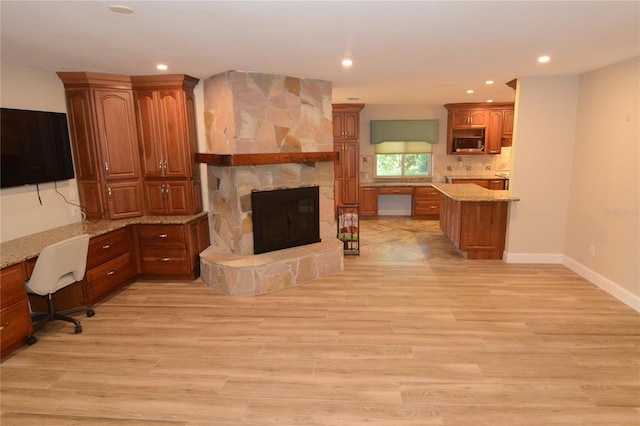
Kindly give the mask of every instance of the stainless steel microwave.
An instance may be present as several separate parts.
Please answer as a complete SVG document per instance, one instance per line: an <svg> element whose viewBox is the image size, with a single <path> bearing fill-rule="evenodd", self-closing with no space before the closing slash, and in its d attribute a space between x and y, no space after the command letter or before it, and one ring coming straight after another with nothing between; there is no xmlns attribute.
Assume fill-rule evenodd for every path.
<svg viewBox="0 0 640 426"><path fill-rule="evenodd" d="M453 143L453 152L484 152L484 134L480 136L473 136L453 137L452 141Z"/></svg>

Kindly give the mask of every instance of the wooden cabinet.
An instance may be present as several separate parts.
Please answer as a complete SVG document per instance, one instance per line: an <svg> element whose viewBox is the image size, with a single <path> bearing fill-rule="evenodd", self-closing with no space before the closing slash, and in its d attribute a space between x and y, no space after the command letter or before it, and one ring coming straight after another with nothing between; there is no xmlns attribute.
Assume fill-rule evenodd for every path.
<svg viewBox="0 0 640 426"><path fill-rule="evenodd" d="M85 300L84 304L91 305L120 289L124 286L132 282L137 272L134 241L131 227L126 227L90 239L87 261L87 270L84 281Z"/></svg>
<svg viewBox="0 0 640 426"><path fill-rule="evenodd" d="M0 298L1 302L0 311L0 353L2 358L6 357L24 344L25 338L33 332L33 328L29 308L25 286L24 264L18 264L1 269L0 282Z"/></svg>
<svg viewBox="0 0 640 426"><path fill-rule="evenodd" d="M467 108L463 107L459 109L457 108L452 110L451 115L451 126L454 128L461 128L486 127L488 119L486 110L477 108Z"/></svg>
<svg viewBox="0 0 640 426"><path fill-rule="evenodd" d="M500 154L502 146L510 146L513 128L513 112L514 104L505 102L496 103L471 103L445 104L448 111L447 132L447 153L451 155L471 155Z"/></svg>
<svg viewBox="0 0 640 426"><path fill-rule="evenodd" d="M142 190L140 176L139 154L132 92L129 77L105 74L77 72L59 72L58 76L63 81L65 88L72 146L80 201L88 218L107 218L112 219L138 216L142 215Z"/></svg>
<svg viewBox="0 0 640 426"><path fill-rule="evenodd" d="M135 99L138 135L145 191L145 214L176 215L194 214L202 210L202 206L199 179L199 170L194 160L197 145L195 115L195 101L193 90L199 79L184 75L158 75L154 76L132 76L131 80Z"/></svg>
<svg viewBox="0 0 640 426"><path fill-rule="evenodd" d="M429 186L415 188L412 206L412 215L416 217L421 217L438 218L440 214L441 195L439 191Z"/></svg>
<svg viewBox="0 0 640 426"><path fill-rule="evenodd" d="M485 137L485 152L488 154L499 154L501 150L503 123L503 110L488 110L488 124Z"/></svg>
<svg viewBox="0 0 640 426"><path fill-rule="evenodd" d="M359 111L363 108L363 104L360 108L357 104L335 104L333 107L333 137L334 141L346 140L349 141L359 140Z"/></svg>
<svg viewBox="0 0 640 426"><path fill-rule="evenodd" d="M137 225L137 231L140 254L141 273L143 277L161 279L171 278L180 279L193 279L199 275L199 253L209 245L207 219L206 217L187 225L177 224Z"/></svg>
<svg viewBox="0 0 640 426"><path fill-rule="evenodd" d="M507 147L512 146L513 131L514 125L514 111L512 107L511 109L507 109L503 110L503 124L501 144L503 147Z"/></svg>
<svg viewBox="0 0 640 426"><path fill-rule="evenodd" d="M475 184L482 187L493 190L505 190L505 179L488 179L490 178L483 179L461 178L452 178L454 179L447 178L448 182L456 184L460 184L467 183Z"/></svg>
<svg viewBox="0 0 640 426"><path fill-rule="evenodd" d="M443 194L441 207L440 226L443 232L455 246L464 253L465 257L472 259L502 259L505 245L508 206L508 202L457 201Z"/></svg>
<svg viewBox="0 0 640 426"><path fill-rule="evenodd" d="M376 217L378 214L378 191L377 187L360 187L360 217Z"/></svg>
<svg viewBox="0 0 640 426"><path fill-rule="evenodd" d="M334 197L336 206L339 204L355 204L359 202L359 114L365 104L333 104L334 151L338 153L339 159L335 165Z"/></svg>

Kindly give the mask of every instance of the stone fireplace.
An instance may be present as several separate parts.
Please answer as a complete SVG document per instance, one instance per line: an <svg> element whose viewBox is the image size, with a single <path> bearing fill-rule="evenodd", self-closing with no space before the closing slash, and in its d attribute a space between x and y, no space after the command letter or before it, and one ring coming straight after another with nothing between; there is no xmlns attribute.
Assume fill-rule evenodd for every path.
<svg viewBox="0 0 640 426"><path fill-rule="evenodd" d="M333 153L331 90L330 82L277 75L235 71L229 71L204 80L205 119L207 154L199 154L199 161L207 163L210 221L213 244L201 254L202 277L207 285L225 294L236 295L254 295L289 287L301 282L342 270L343 266L342 244L336 238L333 190L334 174L332 157L326 153ZM317 186L319 193L319 231L322 242L266 253L254 254L254 242L251 197L252 192L304 187Z"/></svg>

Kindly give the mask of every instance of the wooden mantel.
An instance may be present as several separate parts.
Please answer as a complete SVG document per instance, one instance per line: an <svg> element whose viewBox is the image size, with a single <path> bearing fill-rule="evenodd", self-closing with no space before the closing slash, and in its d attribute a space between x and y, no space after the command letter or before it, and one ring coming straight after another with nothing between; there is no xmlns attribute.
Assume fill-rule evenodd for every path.
<svg viewBox="0 0 640 426"><path fill-rule="evenodd" d="M246 154L222 154L200 153L195 153L195 161L198 163L203 163L208 165L225 167L238 166L260 165L294 163L298 163L335 162L339 160L339 153L331 151L329 152L300 152L278 153Z"/></svg>

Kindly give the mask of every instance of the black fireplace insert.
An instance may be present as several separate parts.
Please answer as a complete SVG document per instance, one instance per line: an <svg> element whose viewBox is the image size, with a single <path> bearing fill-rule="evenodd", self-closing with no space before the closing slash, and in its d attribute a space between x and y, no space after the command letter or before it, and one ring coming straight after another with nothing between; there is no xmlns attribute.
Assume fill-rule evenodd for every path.
<svg viewBox="0 0 640 426"><path fill-rule="evenodd" d="M263 191L255 191L251 193L254 248L254 254L258 254L298 246L320 242L319 223L319 187L315 186Z"/></svg>

